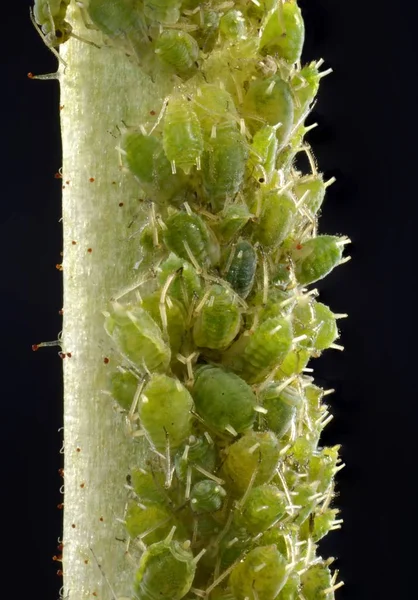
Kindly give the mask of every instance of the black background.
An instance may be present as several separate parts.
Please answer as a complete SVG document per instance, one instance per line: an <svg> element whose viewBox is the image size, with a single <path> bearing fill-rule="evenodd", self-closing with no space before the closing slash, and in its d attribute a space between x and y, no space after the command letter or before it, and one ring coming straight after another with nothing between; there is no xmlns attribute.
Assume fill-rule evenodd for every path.
<svg viewBox="0 0 418 600"><path fill-rule="evenodd" d="M350 316L341 325L345 353L329 351L315 365L320 383L338 390L330 399L335 419L327 428L325 443L343 443L343 458L348 466L339 474L339 504L345 520L344 528L323 544L323 553L338 556L336 564L346 584L337 594L340 600L397 599L416 596L417 501L416 482L417 421L416 360L417 327L416 323L417 169L416 165L417 101L417 10L415 2L300 0L308 29L304 61L322 57L335 73L324 79L317 106L310 121L320 124L308 137L323 172L339 179L329 190L320 225L321 232L348 234L354 243L348 249L354 260L337 270L321 284L322 300L338 312L348 312ZM59 83L27 80L26 72L46 73L56 70L55 58L43 45L29 21L29 0L10 0L2 5L1 60L1 185L0 276L2 317L1 372L1 496L2 593L9 589L13 597L56 600L61 583L55 572L61 566L52 560L61 530L60 497L61 435L61 362L54 348L32 353L32 343L56 338L61 326L62 282L55 265L61 261L60 192L62 182L53 176L61 164L59 130Z"/></svg>

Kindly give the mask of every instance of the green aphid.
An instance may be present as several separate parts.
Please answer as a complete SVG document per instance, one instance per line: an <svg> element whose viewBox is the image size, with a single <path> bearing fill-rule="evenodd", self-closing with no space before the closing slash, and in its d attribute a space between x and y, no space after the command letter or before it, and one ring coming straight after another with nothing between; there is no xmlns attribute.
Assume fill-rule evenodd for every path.
<svg viewBox="0 0 418 600"><path fill-rule="evenodd" d="M339 334L336 319L334 313L325 305L318 302L314 302L314 308L316 327L317 331L314 341L314 346L316 350L321 351L330 347L339 336Z"/></svg>
<svg viewBox="0 0 418 600"><path fill-rule="evenodd" d="M140 559L139 568L136 573L134 587L135 598L139 600L181 600L189 591L192 585L196 570L196 562L190 549L190 542L172 541L172 533L165 540L152 544L145 550Z"/></svg>
<svg viewBox="0 0 418 600"><path fill-rule="evenodd" d="M190 262L195 262L202 267L207 267L214 266L219 263L220 255L220 250L219 243L213 233L200 216L185 211L176 213L167 218L165 222L166 228L164 232L164 241L168 249L175 253L181 258Z"/></svg>
<svg viewBox="0 0 418 600"><path fill-rule="evenodd" d="M273 485L265 484L253 488L249 493L241 512L237 513L235 520L237 524L243 526L251 535L257 535L263 532L274 524L279 522L286 512L287 501L285 494Z"/></svg>
<svg viewBox="0 0 418 600"><path fill-rule="evenodd" d="M199 121L196 114L193 109L191 104L185 97L176 97L169 100L165 113L163 131L163 145L166 156L171 163L172 173L176 172L177 167L181 168L186 174L190 173L191 168L196 164L199 169L200 165L200 159L203 149L203 139Z"/></svg>
<svg viewBox="0 0 418 600"><path fill-rule="evenodd" d="M321 207L325 196L326 187L323 181L322 175L318 174L319 175L311 175L298 179L293 189L296 196L300 201L304 195L305 199L303 206L309 210L312 215L316 215Z"/></svg>
<svg viewBox="0 0 418 600"><path fill-rule="evenodd" d="M214 225L214 229L218 235L225 244L231 241L246 225L252 217L252 216L246 204L227 204L219 215L220 219L218 224Z"/></svg>
<svg viewBox="0 0 418 600"><path fill-rule="evenodd" d="M256 398L252 390L245 381L233 373L228 372L220 368L207 365L197 370L192 393L197 413L202 417L209 427L222 434L228 433L236 435L250 429L255 419Z"/></svg>
<svg viewBox="0 0 418 600"><path fill-rule="evenodd" d="M270 77L254 81L250 84L242 106L242 111L249 129L254 133L263 126L268 125L278 128L276 134L281 145L286 140L293 124L294 114L294 108L292 96L289 84L282 79L277 74Z"/></svg>
<svg viewBox="0 0 418 600"><path fill-rule="evenodd" d="M221 285L216 284L211 286L205 294L203 306L198 306L198 312L193 329L193 340L198 347L207 348L215 350L222 350L229 346L238 334L241 327L241 311L235 295L229 290Z"/></svg>
<svg viewBox="0 0 418 600"><path fill-rule="evenodd" d="M333 588L332 577L330 570L325 564L319 564L310 567L308 570L301 575L301 592L306 600L334 600L334 592L332 591L325 593L326 590Z"/></svg>
<svg viewBox="0 0 418 600"><path fill-rule="evenodd" d="M257 266L258 257L253 245L244 240L237 243L232 249L232 257L228 261L228 268L225 274L225 279L231 286L243 299L247 298L253 287Z"/></svg>
<svg viewBox="0 0 418 600"><path fill-rule="evenodd" d="M241 39L245 39L247 32L246 21L241 11L237 10L230 10L220 18L219 29L221 39L226 42L232 42Z"/></svg>
<svg viewBox="0 0 418 600"><path fill-rule="evenodd" d="M125 526L130 538L135 539L140 535L146 545L153 544L159 541L168 535L173 525L172 518L172 513L163 504L153 503L149 503L142 505L133 502L129 504L125 517ZM143 536L149 529L150 532Z"/></svg>
<svg viewBox="0 0 418 600"><path fill-rule="evenodd" d="M296 204L291 194L287 192L281 193L277 191L272 191L262 196L261 212L258 223L254 227L254 239L268 248L279 246L286 238L291 231L296 213Z"/></svg>
<svg viewBox="0 0 418 600"><path fill-rule="evenodd" d="M138 500L142 504L164 504L166 501L166 496L164 492L165 475L160 472L149 472L143 469L138 468L132 470L130 474L129 480Z"/></svg>
<svg viewBox="0 0 418 600"><path fill-rule="evenodd" d="M300 466L304 467L308 466L309 461L311 458L314 451L316 451L317 443L317 437L308 434L306 435L300 435L295 441L290 451L294 459ZM314 476L310 480L315 480Z"/></svg>
<svg viewBox="0 0 418 600"><path fill-rule="evenodd" d="M277 549L275 545L258 547L249 552L242 562L238 563L233 570L230 577L229 582L236 600L256 599L263 600L275 600L280 591L286 582L288 575L288 570L286 570L287 560Z"/></svg>
<svg viewBox="0 0 418 600"><path fill-rule="evenodd" d="M202 290L202 286L201 279L194 268L190 263L171 252L168 258L158 267L158 281L161 286L164 286L170 276L176 275L172 280L169 286L168 291L170 298L180 301L185 307L189 306L194 298L200 297Z"/></svg>
<svg viewBox="0 0 418 600"><path fill-rule="evenodd" d="M221 474L225 476L231 487L232 492L238 496L244 494L252 480L254 486L261 485L269 482L272 478L276 471L280 456L280 446L276 436L271 431L261 432L257 432L251 431L246 433L237 441L228 447L226 451L226 457L221 470Z"/></svg>
<svg viewBox="0 0 418 600"><path fill-rule="evenodd" d="M310 64L306 65L292 77L291 82L295 105L295 115L294 120L296 124L306 112L316 96L319 88L320 78L318 63L312 61Z"/></svg>
<svg viewBox="0 0 418 600"><path fill-rule="evenodd" d="M169 30L165 30L159 37L156 42L155 52L163 63L167 65L177 74L181 76L191 75L196 66L196 62L199 56L199 48L197 42L191 35L184 31Z"/></svg>
<svg viewBox="0 0 418 600"><path fill-rule="evenodd" d="M137 391L139 383L138 377L131 372L125 369L121 369L114 372L110 375L109 382L110 391L112 398L118 402L118 403L124 410L129 411L132 405L136 391Z"/></svg>
<svg viewBox="0 0 418 600"><path fill-rule="evenodd" d="M297 510L297 514L293 521L296 525L300 525L307 519L314 509L317 503L318 481L301 483L295 488L292 498L293 503L301 508Z"/></svg>
<svg viewBox="0 0 418 600"><path fill-rule="evenodd" d="M319 482L318 487L318 491L324 493L330 486L333 480L339 457L340 446L337 445L333 447L327 447L315 452L310 459L309 464L309 471L308 475L310 481L315 481Z"/></svg>
<svg viewBox="0 0 418 600"><path fill-rule="evenodd" d="M289 318L275 317L264 321L250 334L245 333L223 354L223 363L232 370L238 373L249 383L256 383L263 380L273 369L280 366L291 348L293 339L292 325Z"/></svg>
<svg viewBox="0 0 418 600"><path fill-rule="evenodd" d="M295 275L300 285L304 286L315 282L323 278L333 270L341 262L344 245L348 241L343 238L337 236L323 235L319 235L295 246L292 250L291 254L295 264Z"/></svg>
<svg viewBox="0 0 418 600"><path fill-rule="evenodd" d="M301 373L308 363L311 357L312 351L303 347L297 347L289 352L281 364L279 369L277 373L277 377L281 379L292 376L292 375Z"/></svg>
<svg viewBox="0 0 418 600"><path fill-rule="evenodd" d="M304 42L305 31L304 24L300 9L295 1L282 3L270 14L262 31L260 43L260 48L263 54L265 54L281 58L292 64L300 60L301 55Z"/></svg>
<svg viewBox="0 0 418 600"><path fill-rule="evenodd" d="M213 473L215 469L217 457L216 448L214 442L209 440L205 435L198 437L193 435L179 448L174 461L177 478L184 483L187 481L189 468L193 481L197 481L206 477L199 468L209 473Z"/></svg>
<svg viewBox="0 0 418 600"><path fill-rule="evenodd" d="M171 353L170 348L163 338L161 330L146 310L139 306L124 306L115 302L112 307L112 313L106 313L104 328L113 341L118 351L139 369L145 369L151 372L166 371L171 359Z"/></svg>
<svg viewBox="0 0 418 600"><path fill-rule="evenodd" d="M174 25L179 20L180 12L181 0L143 0L143 10L145 15L150 21L160 23L164 25Z"/></svg>
<svg viewBox="0 0 418 600"><path fill-rule="evenodd" d="M284 389L280 389L280 385L276 382L271 384L261 392L259 399L260 403L268 412L264 415L259 414L265 426L276 434L279 439L287 433L295 419L298 409L302 403L302 399L299 393L293 388L288 386Z"/></svg>
<svg viewBox="0 0 418 600"><path fill-rule="evenodd" d="M279 528L275 527L271 527L262 534L258 540L260 545L263 546L275 544L280 553L289 558L290 558L291 554L291 545L292 541L290 535L283 530Z"/></svg>
<svg viewBox="0 0 418 600"><path fill-rule="evenodd" d="M198 28L194 35L201 51L205 54L207 54L211 52L215 46L219 36L219 28L220 14L217 10L212 10L209 4L200 4L200 10L194 12L194 14L189 17L191 23L195 24ZM199 4L200 0L194 4Z"/></svg>
<svg viewBox="0 0 418 600"><path fill-rule="evenodd" d="M243 557L245 551L248 551L254 544L253 537L245 528L237 526L234 521L233 521L225 536L222 539L216 549L215 564L219 555L220 557L220 565L223 572L236 562Z"/></svg>
<svg viewBox="0 0 418 600"><path fill-rule="evenodd" d="M184 179L181 174L173 174L170 163L165 154L162 142L158 137L145 135L137 131L128 131L124 136L122 142L122 151L124 152L126 163L129 169L137 179L144 192L151 197L153 201L157 203L167 201L174 197L184 185Z"/></svg>
<svg viewBox="0 0 418 600"><path fill-rule="evenodd" d="M310 519L305 521L301 527L300 532L300 536L301 540L306 540L310 538L316 543L328 534L332 530L340 527L341 521L337 519L339 511L338 509L328 509L322 512L315 513Z"/></svg>
<svg viewBox="0 0 418 600"><path fill-rule="evenodd" d="M303 298L294 309L293 316L294 331L296 336L307 335L306 339L301 341L301 345L312 349L319 352L332 346L332 345L339 335L336 319L334 313L325 305L309 298Z"/></svg>
<svg viewBox="0 0 418 600"><path fill-rule="evenodd" d="M44 41L47 46L51 48L56 47L66 42L71 37L72 31L72 27L65 19L67 10L70 0L35 0L33 10L33 17L35 21L41 28L41 30L44 35Z"/></svg>
<svg viewBox="0 0 418 600"><path fill-rule="evenodd" d="M239 190L243 181L248 153L244 137L234 124L227 123L217 127L215 137L211 137L207 150L203 153L201 162L203 186L204 191L213 209L217 212L223 208L225 200L233 197Z"/></svg>
<svg viewBox="0 0 418 600"><path fill-rule="evenodd" d="M261 183L269 183L275 170L276 160L278 149L278 141L275 128L268 124L257 131L254 135L250 149L250 155L248 165L251 173L255 180Z"/></svg>
<svg viewBox="0 0 418 600"><path fill-rule="evenodd" d="M326 405L322 404L322 400L324 396L324 390L321 388L313 384L310 384L304 388L304 393L307 403L306 408L307 406L308 415L311 421L316 422L321 416L326 409Z"/></svg>
<svg viewBox="0 0 418 600"><path fill-rule="evenodd" d="M153 447L160 452L164 452L168 443L171 451L175 450L190 436L192 428L192 420L191 411L193 407L193 400L187 389L176 379L160 374L152 374L140 397L138 408L141 426Z"/></svg>
<svg viewBox="0 0 418 600"><path fill-rule="evenodd" d="M172 354L174 356L179 352L185 337L187 329L186 325L187 321L187 316L186 311L181 302L171 297L170 291L166 296L164 303L161 305L161 292L156 290L153 294L142 299L142 306L151 316L158 325L164 331L162 319L166 320L166 325L168 337Z"/></svg>
<svg viewBox="0 0 418 600"><path fill-rule="evenodd" d="M264 304L263 297L263 292L259 292L253 297L252 304L257 307L261 307L259 314L260 321L263 321L269 318L276 317L284 317L290 314L292 310L292 302L288 301L292 299L292 294L277 287L273 286L269 289L267 302Z"/></svg>
<svg viewBox="0 0 418 600"><path fill-rule="evenodd" d="M193 108L199 120L206 142L211 141L210 138L213 131L223 123L236 123L238 120L238 114L232 96L225 90L217 85L211 84L205 84L198 87L196 93L193 97Z"/></svg>
<svg viewBox="0 0 418 600"><path fill-rule="evenodd" d="M210 513L215 512L221 509L226 492L218 483L210 479L203 479L195 484L192 488L190 496L190 505L193 512L198 514L203 513Z"/></svg>
<svg viewBox="0 0 418 600"><path fill-rule="evenodd" d="M300 575L296 571L292 571L289 576L285 584L279 594L275 600L300 600L299 588L300 590Z"/></svg>

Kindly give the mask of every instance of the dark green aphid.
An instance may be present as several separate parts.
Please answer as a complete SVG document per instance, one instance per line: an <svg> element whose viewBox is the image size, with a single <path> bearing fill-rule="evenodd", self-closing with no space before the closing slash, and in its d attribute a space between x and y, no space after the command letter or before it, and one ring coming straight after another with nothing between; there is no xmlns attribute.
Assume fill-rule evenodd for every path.
<svg viewBox="0 0 418 600"><path fill-rule="evenodd" d="M301 582L302 586L301 590L304 598L307 600L334 600L333 586L331 573L328 567L322 563L311 567L304 573L301 576Z"/></svg>
<svg viewBox="0 0 418 600"><path fill-rule="evenodd" d="M257 266L257 254L253 246L248 241L240 241L232 248L232 258L228 262L228 268L225 274L225 279L237 293L244 299L248 296L252 289L254 282Z"/></svg>
<svg viewBox="0 0 418 600"><path fill-rule="evenodd" d="M144 368L151 372L163 371L167 370L171 357L170 348L163 339L161 330L148 313L142 308L138 306L124 306L114 302L112 307L113 311L106 314L105 325L106 332L110 335L118 350L130 361L140 369Z"/></svg>
<svg viewBox="0 0 418 600"><path fill-rule="evenodd" d="M122 143L122 148L128 168L138 180L140 185L147 194L151 197L154 202L162 202L171 199L179 190L184 184L183 177L179 174L173 175L170 163L165 155L163 145L161 141L158 137L145 135L136 131L128 131L124 136Z"/></svg>
<svg viewBox="0 0 418 600"><path fill-rule="evenodd" d="M163 490L164 482L164 474L160 472L149 472L142 469L132 469L129 480L138 500L142 504L162 504L167 500Z"/></svg>
<svg viewBox="0 0 418 600"><path fill-rule="evenodd" d="M161 299L161 292L158 291L153 294L142 299L142 306L151 316L163 331L166 329L170 345L171 351L174 356L179 352L185 336L187 319L187 315L184 307L181 302L171 297L170 290L162 304Z"/></svg>
<svg viewBox="0 0 418 600"><path fill-rule="evenodd" d="M72 31L72 27L65 19L67 10L70 0L35 0L33 10L33 17L35 21L41 28L42 34L44 34L44 41L47 46L51 48L56 47L66 42L71 37Z"/></svg>
<svg viewBox="0 0 418 600"><path fill-rule="evenodd" d="M241 378L234 374L217 367L213 367L208 365L200 368L197 372L192 392L196 410L209 426L219 433L229 433L236 435L250 428L255 418L256 397L250 387Z"/></svg>
<svg viewBox="0 0 418 600"><path fill-rule="evenodd" d="M237 111L232 96L225 90L214 84L206 84L198 87L195 95L193 99L193 106L199 121L206 140L210 142L211 135L215 132L217 127L224 123L236 123L238 119Z"/></svg>
<svg viewBox="0 0 418 600"><path fill-rule="evenodd" d="M167 157L171 164L173 173L175 173L177 167L182 169L187 175L195 163L200 169L200 159L203 149L203 139L199 121L190 103L183 97L170 98L165 114L163 132L163 146Z"/></svg>
<svg viewBox="0 0 418 600"><path fill-rule="evenodd" d="M229 580L234 596L236 600L274 600L284 585L288 577L287 562L286 558L278 551L275 545L258 547L250 551L243 561L238 564L233 570Z"/></svg>
<svg viewBox="0 0 418 600"><path fill-rule="evenodd" d="M295 1L290 1L280 5L269 16L263 29L260 42L260 48L263 53L285 59L288 63L294 63L300 60L304 41L304 24L300 9Z"/></svg>
<svg viewBox="0 0 418 600"><path fill-rule="evenodd" d="M322 175L310 175L297 180L293 189L296 196L300 201L306 193L304 205L311 213L312 215L316 215L322 205L325 195L326 187L323 181Z"/></svg>
<svg viewBox="0 0 418 600"><path fill-rule="evenodd" d="M170 66L175 73L182 75L191 74L192 70L196 68L196 62L199 56L199 48L197 42L191 35L184 31L166 30L157 39L155 52L163 63Z"/></svg>
<svg viewBox="0 0 418 600"><path fill-rule="evenodd" d="M272 430L276 434L279 439L286 434L295 418L297 412L297 408L301 405L302 399L299 393L293 388L288 386L283 390L277 382L269 385L260 395L259 400L261 405L267 410L267 414L260 416L268 429Z"/></svg>
<svg viewBox="0 0 418 600"><path fill-rule="evenodd" d="M129 411L132 405L135 394L138 388L139 382L138 378L131 372L125 369L120 369L111 374L110 379L110 391L111 395L119 404L124 410Z"/></svg>
<svg viewBox="0 0 418 600"><path fill-rule="evenodd" d="M193 213L183 212L179 212L172 215L166 219L165 224L167 228L164 233L164 241L169 250L198 267L208 267L216 265L219 261L220 257L220 248L217 240L213 233L205 223L201 217Z"/></svg>
<svg viewBox="0 0 418 600"><path fill-rule="evenodd" d="M249 161L249 165L253 177L260 183L269 183L275 170L277 152L278 150L278 141L276 133L276 128L269 125L266 125L257 131L254 136L252 141Z"/></svg>
<svg viewBox="0 0 418 600"><path fill-rule="evenodd" d="M148 534L144 536L144 541L147 545L155 543L168 535L172 527L172 513L163 504L151 503L144 505L138 505L137 503L131 502L127 510L125 517L125 526L130 537L134 539L142 535L150 530Z"/></svg>
<svg viewBox="0 0 418 600"><path fill-rule="evenodd" d="M180 10L181 0L143 0L143 10L146 17L151 21L157 22L166 25L172 25L176 23L180 16Z"/></svg>
<svg viewBox="0 0 418 600"><path fill-rule="evenodd" d="M261 210L258 224L254 227L254 238L266 247L272 247L280 245L290 233L296 213L296 204L292 196L287 192L281 193L277 191L272 191L262 196L261 206Z"/></svg>
<svg viewBox="0 0 418 600"><path fill-rule="evenodd" d="M228 204L219 215L220 219L219 223L214 226L216 232L224 243L230 242L245 226L251 218L252 216L246 204Z"/></svg>
<svg viewBox="0 0 418 600"><path fill-rule="evenodd" d="M292 257L295 263L295 274L298 281L301 285L308 285L321 279L333 270L341 261L343 252L344 244L349 241L344 238L327 235L321 235L314 238L309 239L305 242L299 244L292 249Z"/></svg>
<svg viewBox="0 0 418 600"><path fill-rule="evenodd" d="M135 577L134 591L138 600L180 600L186 595L192 585L196 570L196 561L190 549L190 542L180 542L171 540L173 532L164 540L150 545L142 555L140 560L139 567Z"/></svg>
<svg viewBox="0 0 418 600"><path fill-rule="evenodd" d="M246 38L247 29L245 19L241 11L237 10L229 10L220 20L219 27L219 31L222 39L226 41L233 41Z"/></svg>
<svg viewBox="0 0 418 600"><path fill-rule="evenodd" d="M191 411L193 407L193 400L187 389L178 380L165 375L153 374L143 391L138 408L141 425L151 444L160 452L165 450L168 442L171 451L177 449L191 433L192 425Z"/></svg>
<svg viewBox="0 0 418 600"><path fill-rule="evenodd" d="M272 369L280 366L291 348L293 336L292 326L289 318L274 317L266 320L253 332L244 334L223 354L223 364L240 374L248 383L255 383L262 380Z"/></svg>
<svg viewBox="0 0 418 600"><path fill-rule="evenodd" d="M244 99L242 110L247 124L252 132L256 132L262 125L269 125L277 128L277 136L280 143L285 141L293 125L294 113L294 106L291 91L288 83L281 79L277 74L271 77L254 81L250 85L248 91Z"/></svg>
<svg viewBox="0 0 418 600"><path fill-rule="evenodd" d="M251 431L246 433L237 441L228 447L225 461L223 463L221 472L227 479L230 483L236 495L244 494L251 482L255 486L267 483L271 480L276 471L280 455L280 445L275 435L271 431L261 432L255 432Z"/></svg>
<svg viewBox="0 0 418 600"><path fill-rule="evenodd" d="M209 513L217 511L222 507L224 497L226 496L226 492L219 484L212 480L208 479L204 479L194 485L191 491L190 505L193 512L198 513Z"/></svg>
<svg viewBox="0 0 418 600"><path fill-rule="evenodd" d="M171 282L168 290L170 297L180 301L187 308L194 298L198 298L201 294L202 288L201 279L192 265L188 262L172 253L170 253L169 257L158 267L158 281L161 286L164 286L170 276L176 275Z"/></svg>
<svg viewBox="0 0 418 600"><path fill-rule="evenodd" d="M205 295L203 306L198 306L198 313L193 330L193 337L195 344L199 347L208 348L216 350L224 349L230 345L239 332L241 325L241 312L237 302L236 296L229 290L221 285L216 284L211 286Z"/></svg>
<svg viewBox="0 0 418 600"><path fill-rule="evenodd" d="M235 124L224 124L216 128L216 137L210 138L209 148L202 154L202 171L203 187L206 195L211 205L215 211L219 211L224 205L224 201L228 198L232 198L239 190L244 178L246 162L248 153L244 138L237 128Z"/></svg>
<svg viewBox="0 0 418 600"><path fill-rule="evenodd" d="M204 478L205 476L199 468L209 473L213 473L216 465L216 450L213 440L205 436L197 437L192 435L182 447L178 451L175 457L175 463L176 475L181 482L186 482L188 475L188 470L191 469L192 471L193 480L196 481Z"/></svg>
<svg viewBox="0 0 418 600"><path fill-rule="evenodd" d="M236 516L236 522L246 529L251 535L256 535L263 532L268 528L279 521L285 514L286 510L287 502L285 494L273 485L265 484L253 488L249 493L241 512Z"/></svg>

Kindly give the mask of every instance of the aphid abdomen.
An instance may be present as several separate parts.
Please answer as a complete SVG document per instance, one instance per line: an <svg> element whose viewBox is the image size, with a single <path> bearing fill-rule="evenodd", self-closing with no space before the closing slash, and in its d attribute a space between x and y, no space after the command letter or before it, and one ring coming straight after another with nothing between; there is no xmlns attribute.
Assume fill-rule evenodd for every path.
<svg viewBox="0 0 418 600"><path fill-rule="evenodd" d="M244 299L248 296L252 289L254 282L255 275L257 267L257 254L253 246L248 241L240 241L233 249L233 257L225 276L226 281L228 281L233 289Z"/></svg>
<svg viewBox="0 0 418 600"><path fill-rule="evenodd" d="M146 17L152 21L167 25L172 25L176 23L180 16L180 10L181 0L143 0L143 10Z"/></svg>
<svg viewBox="0 0 418 600"><path fill-rule="evenodd" d="M199 162L203 149L203 140L198 118L186 99L182 98L170 99L165 115L163 134L163 144L165 153L171 164L182 168L185 173L189 173L192 166Z"/></svg>
<svg viewBox="0 0 418 600"><path fill-rule="evenodd" d="M230 10L221 17L219 26L219 30L221 37L223 40L232 42L241 39L245 39L247 30L245 20L241 11L237 10Z"/></svg>
<svg viewBox="0 0 418 600"><path fill-rule="evenodd" d="M110 391L112 396L124 410L129 411L132 405L133 400L139 384L138 378L129 371L125 370L117 370L110 375Z"/></svg>
<svg viewBox="0 0 418 600"><path fill-rule="evenodd" d="M145 310L137 306L125 307L116 303L113 306L113 312L106 317L105 324L105 329L116 345L117 349L140 369L144 368L152 372L167 370L171 357L170 347L164 342L160 328Z"/></svg>
<svg viewBox="0 0 418 600"><path fill-rule="evenodd" d="M333 588L331 572L325 564L319 564L310 567L306 572L302 573L301 580L303 597L307 600L334 600L334 595L333 591L325 592L327 590Z"/></svg>
<svg viewBox="0 0 418 600"><path fill-rule="evenodd" d="M274 523L278 522L284 515L286 511L287 501L284 492L280 491L275 485L264 484L253 488L249 493L241 512L237 515L236 520L237 524L243 526L250 534L255 535L262 533L266 530Z"/></svg>
<svg viewBox="0 0 418 600"><path fill-rule="evenodd" d="M149 503L140 507L136 502L130 502L125 516L126 528L129 535L133 540L150 529L154 529L144 537L144 541L147 545L155 543L168 535L173 525L172 514L163 504Z"/></svg>
<svg viewBox="0 0 418 600"><path fill-rule="evenodd" d="M233 123L238 121L238 114L232 96L225 90L214 84L206 84L199 87L195 96L193 104L195 112L197 115L206 140L210 144L210 139L215 127L217 132L217 127L224 123Z"/></svg>
<svg viewBox="0 0 418 600"><path fill-rule="evenodd" d="M338 265L341 260L343 251L343 239L336 236L325 235L321 235L314 238L309 239L302 244L298 244L292 251L292 256L295 262L295 272L298 282L302 285L308 285L321 279L329 273Z"/></svg>
<svg viewBox="0 0 418 600"><path fill-rule="evenodd" d="M263 28L260 43L260 48L263 54L274 56L285 59L288 63L294 63L300 60L304 41L304 23L300 9L295 2L286 2L270 14Z"/></svg>
<svg viewBox="0 0 418 600"><path fill-rule="evenodd" d="M294 192L299 201L308 191L304 204L313 215L317 213L321 207L325 196L326 189L321 175L316 175L314 176L309 176L299 179L294 186Z"/></svg>
<svg viewBox="0 0 418 600"><path fill-rule="evenodd" d="M273 383L264 390L260 396L260 402L267 412L263 417L266 427L274 432L279 439L286 434L295 418L298 408L303 400L293 387L288 387L278 392L277 393L278 383Z"/></svg>
<svg viewBox="0 0 418 600"><path fill-rule="evenodd" d="M264 546L253 549L248 554L233 570L230 577L230 583L234 596L236 600L244 600L248 598L252 600L256 597L263 600L275 600L275 599L286 582L289 570L286 570L287 560L277 549L275 545Z"/></svg>
<svg viewBox="0 0 418 600"><path fill-rule="evenodd" d="M200 309L195 322L193 330L193 337L195 344L199 347L208 348L216 350L223 349L230 345L239 332L241 325L241 314L234 295L228 290L220 285L212 285L206 294L207 298L204 304Z"/></svg>
<svg viewBox="0 0 418 600"><path fill-rule="evenodd" d="M267 178L266 182L269 183L275 169L278 146L278 141L275 128L271 126L267 125L257 131L253 138L251 146L251 152L249 161L249 165L252 170L252 174L255 179L261 183L264 183L265 176Z"/></svg>
<svg viewBox="0 0 418 600"><path fill-rule="evenodd" d="M136 574L134 588L135 598L139 600L181 600L191 588L196 569L192 553L189 549L189 544L171 541L163 541L152 544L141 556L139 568Z"/></svg>
<svg viewBox="0 0 418 600"><path fill-rule="evenodd" d="M165 450L168 442L171 450L177 449L191 433L192 425L191 411L193 407L193 400L187 389L176 379L163 375L152 375L141 396L138 409L141 425L152 445L160 452Z"/></svg>
<svg viewBox="0 0 418 600"><path fill-rule="evenodd" d="M252 427L255 416L256 398L251 388L239 377L218 367L204 366L197 371L192 392L198 414L216 431L222 434L229 432L233 434L240 433Z"/></svg>
<svg viewBox="0 0 418 600"><path fill-rule="evenodd" d="M180 75L185 75L191 72L196 66L196 62L199 55L199 48L195 39L185 31L165 30L159 37L156 43L156 47L155 52L163 63L170 66L174 71Z"/></svg>
<svg viewBox="0 0 418 600"><path fill-rule="evenodd" d="M217 240L213 233L198 215L185 212L179 212L172 215L165 221L166 229L164 233L164 240L166 245L169 249L180 257L190 262L197 261L198 265L207 267L216 265L219 261L220 255L220 248Z"/></svg>

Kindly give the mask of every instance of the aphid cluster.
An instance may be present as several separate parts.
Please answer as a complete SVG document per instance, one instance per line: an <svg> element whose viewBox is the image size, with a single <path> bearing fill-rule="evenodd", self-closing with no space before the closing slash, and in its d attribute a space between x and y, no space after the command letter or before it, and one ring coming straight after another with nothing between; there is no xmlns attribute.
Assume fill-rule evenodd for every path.
<svg viewBox="0 0 418 600"><path fill-rule="evenodd" d="M133 595L138 600L178 600L199 597L222 600L331 600L340 584L317 552L317 542L341 523L333 506L334 476L341 467L338 447L322 447L319 436L331 417L323 400L326 392L314 384L307 364L328 348L339 349L337 315L317 300L318 290L309 288L342 262L346 237L319 234L317 219L329 182L319 172L304 135L313 127L304 125L320 83L322 61L300 65L305 26L296 0L210 1L183 0L91 0L77 3L108 40L135 56L142 67L172 77L172 93L161 101L148 122L126 127L118 146L123 164L137 180L149 215L138 238L141 263L138 285L111 302L105 313L105 328L121 361L108 378L111 395L125 412L129 435L146 437L150 450L148 464L129 473L129 497L125 518L131 553L139 559ZM306 154L312 171L304 174L296 168L295 157L301 152Z"/></svg>

